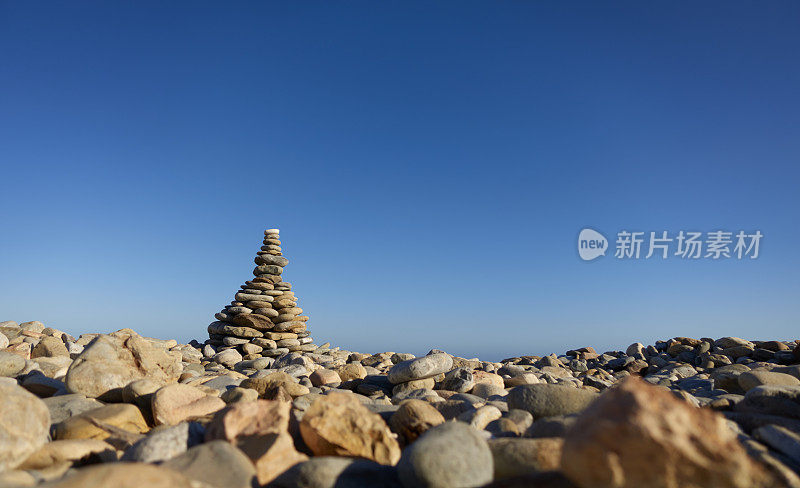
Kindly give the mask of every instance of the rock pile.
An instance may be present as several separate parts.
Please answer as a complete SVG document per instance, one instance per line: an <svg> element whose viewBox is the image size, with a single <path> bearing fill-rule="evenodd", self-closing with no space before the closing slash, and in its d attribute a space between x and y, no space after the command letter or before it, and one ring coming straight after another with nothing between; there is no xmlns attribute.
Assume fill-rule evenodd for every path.
<svg viewBox="0 0 800 488"><path fill-rule="evenodd" d="M732 337L695 339L682 337L600 353L587 346L552 355L514 357L498 362L461 358L436 349L421 357L393 352L366 354L330 348L285 352L274 358L249 353L216 339L186 344L140 336L131 329L74 337L38 322L6 322L0 322L0 487L93 488L235 488L424 487L667 488L800 488L800 341L750 341Z"/></svg>
<svg viewBox="0 0 800 488"><path fill-rule="evenodd" d="M290 283L283 280L281 276L289 261L283 256L278 228L264 231L263 244L255 259L254 278L244 283L234 297L234 301L214 316L217 320L208 326L210 344L217 346L217 351L237 350L246 361L262 357L274 358L292 352L310 352L318 350L307 329L308 316L304 315ZM239 359L237 355L228 353L228 357Z"/></svg>

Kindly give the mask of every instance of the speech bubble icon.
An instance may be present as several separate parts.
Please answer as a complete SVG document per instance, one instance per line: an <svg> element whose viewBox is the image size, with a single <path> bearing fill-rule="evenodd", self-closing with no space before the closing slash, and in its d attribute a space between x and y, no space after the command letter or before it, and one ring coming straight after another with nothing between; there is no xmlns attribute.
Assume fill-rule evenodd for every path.
<svg viewBox="0 0 800 488"><path fill-rule="evenodd" d="M586 261L590 261L605 255L608 247L608 241L602 234L592 229L586 228L580 231L578 238L578 252L581 259Z"/></svg>

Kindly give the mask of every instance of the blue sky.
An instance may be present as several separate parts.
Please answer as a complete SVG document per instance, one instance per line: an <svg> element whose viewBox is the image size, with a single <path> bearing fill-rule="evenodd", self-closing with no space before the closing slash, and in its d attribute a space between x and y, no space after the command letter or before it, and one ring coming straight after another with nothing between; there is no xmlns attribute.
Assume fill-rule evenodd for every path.
<svg viewBox="0 0 800 488"><path fill-rule="evenodd" d="M433 347L470 357L493 359L523 354L543 354L585 345L608 349L677 336L794 339L800 314L798 264L800 189L800 35L798 2L343 2L67 2L0 2L0 320L37 320L74 334L130 327L150 336L204 339L207 325L251 272L264 228L279 227L290 264L284 271L309 315L313 337L354 350L424 352ZM587 263L577 258L576 237L588 225L612 239L619 230L760 230L764 235L757 260L619 261L609 255Z"/></svg>

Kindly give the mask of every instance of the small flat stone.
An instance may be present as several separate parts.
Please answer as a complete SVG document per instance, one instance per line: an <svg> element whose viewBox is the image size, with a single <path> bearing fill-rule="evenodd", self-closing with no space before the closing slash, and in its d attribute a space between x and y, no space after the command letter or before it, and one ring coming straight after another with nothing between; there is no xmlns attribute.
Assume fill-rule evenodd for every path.
<svg viewBox="0 0 800 488"><path fill-rule="evenodd" d="M235 300L242 303L252 301L261 301L273 303L274 298L268 295L262 294L255 294L237 293L235 296Z"/></svg>
<svg viewBox="0 0 800 488"><path fill-rule="evenodd" d="M226 307L226 312L235 316L241 314L247 314L252 313L252 309L243 306L243 302L239 304Z"/></svg>
<svg viewBox="0 0 800 488"><path fill-rule="evenodd" d="M239 362L243 359L241 354L237 350L233 349L228 349L218 353L213 356L212 360L217 363L232 369L234 365Z"/></svg>
<svg viewBox="0 0 800 488"><path fill-rule="evenodd" d="M104 440L115 434L115 429L120 429L129 433L138 434L147 432L148 427L142 413L136 406L128 404L111 404L76 415L56 425L55 432L55 439L93 439Z"/></svg>
<svg viewBox="0 0 800 488"><path fill-rule="evenodd" d="M209 395L197 388L185 384L175 383L163 387L156 391L152 398L152 410L153 418L156 424L174 425L183 421L196 419L208 415L225 407L225 402L217 396Z"/></svg>
<svg viewBox="0 0 800 488"><path fill-rule="evenodd" d="M273 265L259 265L253 269L253 274L257 276L260 275L264 275L279 276L283 272L283 268L279 266Z"/></svg>
<svg viewBox="0 0 800 488"><path fill-rule="evenodd" d="M226 323L217 321L208 326L208 331L210 334L229 335L244 338L249 338L262 337L263 333L260 331L253 328L230 325Z"/></svg>
<svg viewBox="0 0 800 488"><path fill-rule="evenodd" d="M543 417L577 413L586 408L598 395L591 391L572 387L552 384L538 384L534 385L525 385L513 388L508 394L507 399L509 408L525 410L531 413L535 419Z"/></svg>
<svg viewBox="0 0 800 488"><path fill-rule="evenodd" d="M413 380L397 384L392 389L392 397L417 390L433 390L436 381L432 378L424 378L422 379Z"/></svg>
<svg viewBox="0 0 800 488"><path fill-rule="evenodd" d="M275 323L274 319L279 316L279 312L271 308L258 308L253 310L253 314L261 315L267 317Z"/></svg>
<svg viewBox="0 0 800 488"><path fill-rule="evenodd" d="M289 264L289 260L282 256L276 256L268 254L264 254L262 255L258 255L255 259L255 265L274 265L282 268Z"/></svg>
<svg viewBox="0 0 800 488"><path fill-rule="evenodd" d="M447 390L463 393L469 392L474 387L475 383L474 378L470 370L463 368L456 368L444 374L446 375L437 388Z"/></svg>
<svg viewBox="0 0 800 488"><path fill-rule="evenodd" d="M341 379L336 371L321 368L314 371L309 377L312 384L317 387L324 385L335 384L341 383Z"/></svg>
<svg viewBox="0 0 800 488"><path fill-rule="evenodd" d="M390 381L394 384L403 383L408 381L432 377L446 372L450 370L453 362L451 356L445 353L436 353L396 364L389 371L388 376Z"/></svg>

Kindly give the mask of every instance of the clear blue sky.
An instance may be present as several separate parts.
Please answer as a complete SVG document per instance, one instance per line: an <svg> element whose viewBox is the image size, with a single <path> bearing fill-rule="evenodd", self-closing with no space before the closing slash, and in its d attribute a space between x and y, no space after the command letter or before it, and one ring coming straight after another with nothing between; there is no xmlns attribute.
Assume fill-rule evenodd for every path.
<svg viewBox="0 0 800 488"><path fill-rule="evenodd" d="M251 272L264 228L279 227L290 264L284 272L310 316L314 338L355 350L424 352L433 346L470 357L493 359L520 354L541 354L586 345L607 349L682 335L796 339L800 314L800 92L800 5L796 2L372 2L31 2L1 1L0 12L0 320L37 320L74 334L130 327L150 336L205 339L207 325ZM576 236L587 225L612 237L619 230L760 230L764 235L758 260L620 261L607 256L586 264L577 257Z"/></svg>

